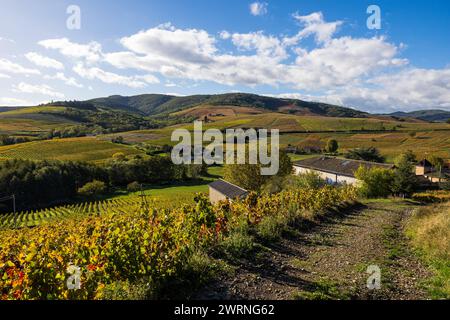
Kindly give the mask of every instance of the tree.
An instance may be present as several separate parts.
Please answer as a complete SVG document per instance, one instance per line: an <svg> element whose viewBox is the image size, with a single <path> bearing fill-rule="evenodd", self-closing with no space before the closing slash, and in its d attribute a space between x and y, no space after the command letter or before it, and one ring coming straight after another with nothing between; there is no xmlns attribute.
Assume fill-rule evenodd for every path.
<svg viewBox="0 0 450 320"><path fill-rule="evenodd" d="M124 143L124 139L123 136L115 136L117 137L113 137L111 140L111 142L118 144L122 144Z"/></svg>
<svg viewBox="0 0 450 320"><path fill-rule="evenodd" d="M414 165L417 163L417 159L415 154L410 150L407 151L400 156L405 157L406 161L407 161Z"/></svg>
<svg viewBox="0 0 450 320"><path fill-rule="evenodd" d="M326 146L326 151L330 153L336 153L339 147L338 142L334 139L329 139Z"/></svg>
<svg viewBox="0 0 450 320"><path fill-rule="evenodd" d="M226 164L224 167L224 179L245 189L255 191L259 190L268 179L260 174L260 164Z"/></svg>
<svg viewBox="0 0 450 320"><path fill-rule="evenodd" d="M344 156L348 159L360 160L376 162L383 163L385 159L384 158L380 153L379 150L373 147L370 147L366 148L358 148L351 150L348 151Z"/></svg>
<svg viewBox="0 0 450 320"><path fill-rule="evenodd" d="M279 154L279 168L278 173L274 176L265 176L261 175L261 164L248 164L248 160L246 164L226 164L224 167L224 179L241 187L248 190L255 191L260 191L262 187L272 179L275 179L275 177L283 177L292 174L292 163L287 153L280 151Z"/></svg>
<svg viewBox="0 0 450 320"><path fill-rule="evenodd" d="M428 158L430 159L428 159L433 166L436 170L440 171L442 167L443 167L445 163L444 159L435 155L433 155Z"/></svg>
<svg viewBox="0 0 450 320"><path fill-rule="evenodd" d="M141 184L139 182L135 181L130 183L127 186L127 191L132 192L136 192L140 190L141 190Z"/></svg>
<svg viewBox="0 0 450 320"><path fill-rule="evenodd" d="M406 153L398 156L395 161L395 166L394 177L391 188L393 193L401 196L409 195L416 189L417 185L417 178L414 172L414 164L411 160L410 155Z"/></svg>
<svg viewBox="0 0 450 320"><path fill-rule="evenodd" d="M355 173L355 177L362 182L360 186L359 190L362 196L369 198L373 198L386 197L391 194L391 185L394 179L394 174L392 170L381 168L374 167L369 169L368 167L360 166L358 170Z"/></svg>
<svg viewBox="0 0 450 320"><path fill-rule="evenodd" d="M118 153L114 153L112 157L114 160L121 161L126 161L127 159L124 153L122 152L116 152Z"/></svg>
<svg viewBox="0 0 450 320"><path fill-rule="evenodd" d="M78 189L78 193L81 195L90 197L104 193L106 189L106 185L104 182L96 180L92 180L94 181L86 183L83 187L82 187Z"/></svg>

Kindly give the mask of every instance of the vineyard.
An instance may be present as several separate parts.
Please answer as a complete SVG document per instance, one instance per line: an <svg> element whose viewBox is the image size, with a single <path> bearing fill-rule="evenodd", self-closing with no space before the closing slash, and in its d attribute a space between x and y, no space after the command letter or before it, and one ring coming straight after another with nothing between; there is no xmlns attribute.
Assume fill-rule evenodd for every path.
<svg viewBox="0 0 450 320"><path fill-rule="evenodd" d="M109 213L119 214L139 210L144 204L158 209L171 208L178 205L179 206L188 201L184 199L177 201L170 199L158 197L151 198L147 196L144 200L141 196L130 196L116 199L92 202L87 202L51 208L40 210L19 212L15 214L11 213L0 215L0 229L20 228L29 227L35 227L50 222L55 222L63 219L72 218L92 217L99 216Z"/></svg>
<svg viewBox="0 0 450 320"><path fill-rule="evenodd" d="M16 214L11 213L0 215L0 228L12 228L35 227L47 222L57 221L66 218L73 218L91 216L99 216L107 212L120 213L124 210L130 210L139 208L141 201L138 197L130 198L125 198L94 202L89 202L78 204L62 206L41 210L20 212Z"/></svg>
<svg viewBox="0 0 450 320"><path fill-rule="evenodd" d="M128 146L116 144L91 137L83 137L79 138L72 138L37 141L32 142L0 147L0 159L16 159L39 160L59 160L82 161L102 161L111 158L114 153L121 152L127 155L131 155L140 154L141 152L134 148Z"/></svg>
<svg viewBox="0 0 450 320"><path fill-rule="evenodd" d="M158 288L168 280L181 275L183 268L196 251L202 250L206 253L231 236L234 229L241 228L243 220L251 229L256 226L267 217L274 217L298 220L310 219L341 203L356 200L356 190L351 187L336 188L327 186L321 189L307 189L284 191L278 194L258 196L252 192L246 200L229 203L224 202L214 206L203 196L196 196L196 205L187 205L170 209L157 208L150 203L144 206L135 201L126 202L114 201L79 205L78 210L89 216L83 219L63 219L58 222L17 230L0 231L0 299L105 299L105 292L119 282L145 280L152 292L157 292ZM72 266L80 269L81 285L79 290L70 290L66 284L70 276L68 269ZM68 216L78 209L68 208Z"/></svg>

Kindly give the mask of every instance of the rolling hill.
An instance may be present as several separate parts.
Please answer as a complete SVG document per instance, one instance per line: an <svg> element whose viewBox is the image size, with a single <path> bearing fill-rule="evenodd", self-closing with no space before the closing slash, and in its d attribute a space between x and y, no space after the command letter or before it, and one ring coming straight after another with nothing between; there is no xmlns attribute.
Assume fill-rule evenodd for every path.
<svg viewBox="0 0 450 320"><path fill-rule="evenodd" d="M95 134L99 132L106 133L143 129L153 129L180 123L187 123L211 114L229 116L243 113L247 115L265 113L271 113L277 116L283 115L358 118L371 118L370 114L348 108L327 104L290 99L284 99L241 93L232 93L216 95L196 95L183 97L158 94L149 94L125 97L117 95L83 101L59 101L44 105L29 107L0 108L0 133L7 134L13 134L18 128L10 124L18 124L28 121L34 126L27 126L26 130L18 130L23 134L33 136L48 132L48 128L57 128L71 126L83 126L82 131L88 131Z"/></svg>
<svg viewBox="0 0 450 320"><path fill-rule="evenodd" d="M287 113L316 115L338 117L365 117L369 114L363 112L348 108L328 104L291 99L283 99L244 93L227 93L229 94L211 95L196 95L180 97L167 95L155 94L150 94L126 97L116 95L104 98L99 98L86 101L97 107L104 108L127 110L131 112L135 112L147 115L167 114L202 105L221 106L231 106L259 108Z"/></svg>
<svg viewBox="0 0 450 320"><path fill-rule="evenodd" d="M395 112L388 115L391 116L402 118L413 118L422 120L426 121L443 122L448 121L450 118L450 112L448 111L441 110L435 109L437 110L421 110L410 112Z"/></svg>

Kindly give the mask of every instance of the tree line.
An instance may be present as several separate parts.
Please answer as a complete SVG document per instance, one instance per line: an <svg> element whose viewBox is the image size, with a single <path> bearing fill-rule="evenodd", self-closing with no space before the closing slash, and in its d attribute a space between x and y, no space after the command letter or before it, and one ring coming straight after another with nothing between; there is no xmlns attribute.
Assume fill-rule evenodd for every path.
<svg viewBox="0 0 450 320"><path fill-rule="evenodd" d="M174 165L169 157L160 156L144 158L137 157L132 159L121 158L112 160L100 166L82 162L62 161L35 161L15 159L6 161L0 164L0 196L14 194L16 198L16 206L18 210L25 210L63 204L75 199L79 191L86 185L95 181L102 182L107 187L119 187L126 186L134 182L139 183L156 183L160 184L177 182L197 177L205 171L204 165L197 168L190 168L193 166ZM12 211L12 205L3 202L0 206L0 212L7 212ZM97 182L93 186L99 186Z"/></svg>

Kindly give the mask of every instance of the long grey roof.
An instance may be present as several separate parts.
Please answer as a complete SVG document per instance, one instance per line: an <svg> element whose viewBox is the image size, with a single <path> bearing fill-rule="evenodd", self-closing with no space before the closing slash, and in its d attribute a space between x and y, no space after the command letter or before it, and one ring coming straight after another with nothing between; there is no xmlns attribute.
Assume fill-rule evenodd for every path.
<svg viewBox="0 0 450 320"><path fill-rule="evenodd" d="M218 191L227 197L231 199L239 198L244 196L248 194L248 191L242 188L224 180L220 179L213 182L209 184L209 188L210 187Z"/></svg>
<svg viewBox="0 0 450 320"><path fill-rule="evenodd" d="M365 161L345 159L340 159L340 158L321 156L323 157L317 157L300 160L294 163L294 166L335 174L351 177L353 177L357 169L362 166L370 169L371 168L375 167L387 169L391 169L395 166L391 164L385 164Z"/></svg>

